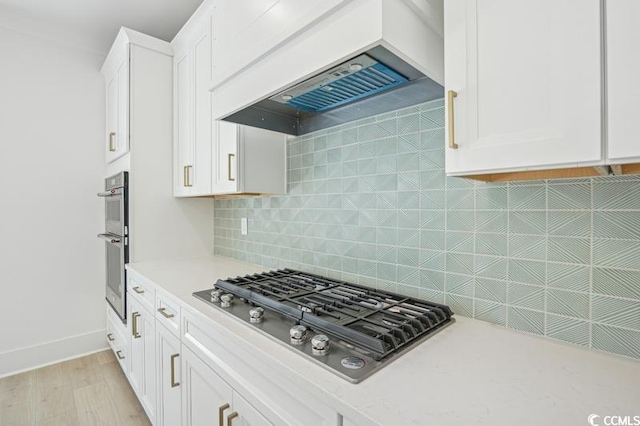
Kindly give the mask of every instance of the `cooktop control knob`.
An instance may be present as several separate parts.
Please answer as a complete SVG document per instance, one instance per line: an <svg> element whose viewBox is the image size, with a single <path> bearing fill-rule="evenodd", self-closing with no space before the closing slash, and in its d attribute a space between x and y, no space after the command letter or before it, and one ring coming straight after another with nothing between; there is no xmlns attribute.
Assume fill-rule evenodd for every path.
<svg viewBox="0 0 640 426"><path fill-rule="evenodd" d="M325 335L316 335L311 339L312 349L312 353L319 356L324 355L328 353L330 348L329 342L329 338Z"/></svg>
<svg viewBox="0 0 640 426"><path fill-rule="evenodd" d="M264 311L264 309L260 307L258 307L250 309L249 314L249 318L251 323L261 323L263 319Z"/></svg>
<svg viewBox="0 0 640 426"><path fill-rule="evenodd" d="M215 290L211 291L211 302L218 303L216 302L220 302L220 296L224 293L220 290Z"/></svg>
<svg viewBox="0 0 640 426"><path fill-rule="evenodd" d="M220 298L221 307L226 308L230 307L233 299L233 295L231 294L223 294Z"/></svg>
<svg viewBox="0 0 640 426"><path fill-rule="evenodd" d="M290 330L290 339L291 343L295 345L299 345L303 344L306 340L307 330L305 326L301 325L294 325Z"/></svg>

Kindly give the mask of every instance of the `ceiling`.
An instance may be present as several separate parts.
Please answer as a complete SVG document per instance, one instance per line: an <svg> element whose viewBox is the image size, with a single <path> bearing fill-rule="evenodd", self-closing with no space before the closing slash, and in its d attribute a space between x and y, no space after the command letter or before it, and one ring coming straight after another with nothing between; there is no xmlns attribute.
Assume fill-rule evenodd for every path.
<svg viewBox="0 0 640 426"><path fill-rule="evenodd" d="M149 35L165 40L170 41L202 2L203 0L19 0L0 0L0 8L46 24L50 27L57 27L81 36L89 38L92 45L103 54L107 53L120 27L124 26Z"/></svg>

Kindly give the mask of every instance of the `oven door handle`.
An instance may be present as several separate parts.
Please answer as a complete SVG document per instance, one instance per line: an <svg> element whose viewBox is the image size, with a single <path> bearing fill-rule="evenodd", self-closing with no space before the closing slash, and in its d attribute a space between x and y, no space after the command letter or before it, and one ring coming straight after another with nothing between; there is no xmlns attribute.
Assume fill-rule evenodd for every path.
<svg viewBox="0 0 640 426"><path fill-rule="evenodd" d="M114 188L107 191L98 193L98 197L109 197L122 195L124 187L116 187L118 188Z"/></svg>
<svg viewBox="0 0 640 426"><path fill-rule="evenodd" d="M111 234L106 233L104 234L98 234L98 238L100 238L111 244L113 244L117 246L122 246L123 237L121 237Z"/></svg>

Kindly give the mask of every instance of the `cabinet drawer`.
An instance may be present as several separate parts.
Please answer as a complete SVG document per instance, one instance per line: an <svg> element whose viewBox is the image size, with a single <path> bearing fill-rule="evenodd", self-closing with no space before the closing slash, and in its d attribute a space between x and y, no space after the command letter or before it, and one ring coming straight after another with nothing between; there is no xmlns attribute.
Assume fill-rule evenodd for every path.
<svg viewBox="0 0 640 426"><path fill-rule="evenodd" d="M149 284L143 280L136 276L129 276L127 290L129 295L137 301L146 309L152 312L154 311L155 301L155 289Z"/></svg>
<svg viewBox="0 0 640 426"><path fill-rule="evenodd" d="M180 338L180 306L175 302L171 300L159 291L156 295L155 315L158 322L162 324L177 337Z"/></svg>
<svg viewBox="0 0 640 426"><path fill-rule="evenodd" d="M286 378L292 374L274 363L266 363L261 355L230 332L208 320L200 319L189 311L183 311L183 328L182 343L197 355L225 381L236 390L271 423L275 425L334 426L338 424L338 413L321 403L302 389L297 388Z"/></svg>
<svg viewBox="0 0 640 426"><path fill-rule="evenodd" d="M111 307L107 305L107 340L119 363L125 374L128 374L128 352L129 342L125 326L113 311Z"/></svg>

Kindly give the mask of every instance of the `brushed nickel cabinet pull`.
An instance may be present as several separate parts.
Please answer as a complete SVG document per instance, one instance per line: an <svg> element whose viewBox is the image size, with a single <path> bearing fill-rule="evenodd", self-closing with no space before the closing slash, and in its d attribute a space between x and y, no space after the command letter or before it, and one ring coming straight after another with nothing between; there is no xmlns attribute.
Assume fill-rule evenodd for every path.
<svg viewBox="0 0 640 426"><path fill-rule="evenodd" d="M448 90L448 121L449 141L448 145L450 149L458 149L458 145L455 141L455 136L454 113L454 100L457 96L457 92L452 90Z"/></svg>
<svg viewBox="0 0 640 426"><path fill-rule="evenodd" d="M116 150L114 143L114 141L116 134L115 132L110 132L109 137L109 151L111 152L115 152Z"/></svg>
<svg viewBox="0 0 640 426"><path fill-rule="evenodd" d="M115 340L113 336L114 335L110 333L108 334L107 335L108 341L113 341Z"/></svg>
<svg viewBox="0 0 640 426"><path fill-rule="evenodd" d="M227 416L227 426L232 426L232 422L235 418L239 417L239 414L236 412L234 412Z"/></svg>
<svg viewBox="0 0 640 426"><path fill-rule="evenodd" d="M133 338L140 338L141 336L138 332L137 322L137 318L140 317L141 314L137 312L133 312L135 313L132 313L132 332Z"/></svg>
<svg viewBox="0 0 640 426"><path fill-rule="evenodd" d="M133 287L133 290L138 294L144 294L145 291L143 290L139 287Z"/></svg>
<svg viewBox="0 0 640 426"><path fill-rule="evenodd" d="M219 407L219 425L217 426L224 426L224 411L230 407L231 406L227 403L225 403L225 404Z"/></svg>
<svg viewBox="0 0 640 426"><path fill-rule="evenodd" d="M231 181L235 181L235 178L232 178L231 173L231 169L232 157L235 157L235 154L231 153L229 153L228 156L228 180Z"/></svg>
<svg viewBox="0 0 640 426"><path fill-rule="evenodd" d="M161 314L166 318L169 319L174 317L174 315L172 314L167 314L166 312L166 308L159 308L157 311Z"/></svg>
<svg viewBox="0 0 640 426"><path fill-rule="evenodd" d="M191 182L190 181L190 171L192 167L191 165L186 165L185 167L184 165L184 169L183 174L184 172L183 181L183 186L186 187L191 187L193 186Z"/></svg>
<svg viewBox="0 0 640 426"><path fill-rule="evenodd" d="M124 356L121 351L117 351L116 354L119 360L124 360L125 357Z"/></svg>
<svg viewBox="0 0 640 426"><path fill-rule="evenodd" d="M173 388L179 386L180 384L179 382L175 382L175 359L180 356L178 355L180 354L175 354L171 355L171 387Z"/></svg>

